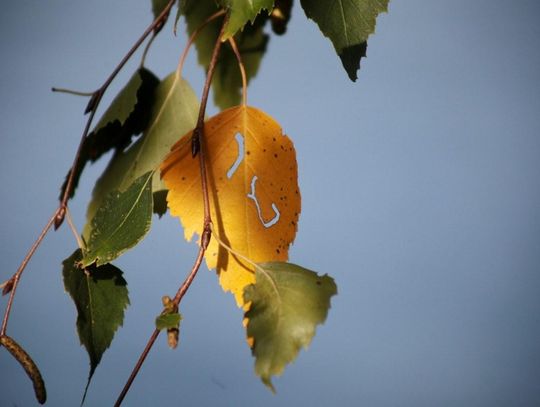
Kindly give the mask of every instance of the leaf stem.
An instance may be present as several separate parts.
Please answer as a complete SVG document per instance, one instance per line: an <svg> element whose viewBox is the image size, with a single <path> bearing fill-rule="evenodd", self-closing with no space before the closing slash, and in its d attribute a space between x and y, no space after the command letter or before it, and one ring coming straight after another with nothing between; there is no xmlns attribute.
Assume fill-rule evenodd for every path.
<svg viewBox="0 0 540 407"><path fill-rule="evenodd" d="M174 307L178 308L181 301L196 276L201 265L212 234L212 224L210 210L209 195L205 160L204 147L204 119L209 90L222 42L221 37L228 18L225 16L220 33L216 41L209 66L206 80L203 91L199 113L198 120L192 136L192 143L198 143L198 148L201 176L201 185L203 192L204 212L203 231L201 237L201 243L197 257L188 275L178 290L172 302ZM116 407L120 406L161 331L156 328L153 332L123 388L114 405Z"/></svg>
<svg viewBox="0 0 540 407"><path fill-rule="evenodd" d="M234 37L230 37L228 40L235 55L237 60L241 75L242 79L242 103L245 107L247 104L247 80L246 73L244 65L242 61L241 54L234 39Z"/></svg>
<svg viewBox="0 0 540 407"><path fill-rule="evenodd" d="M216 231L212 229L212 237L215 238L218 243L230 253L234 256L244 261L252 266L257 269L262 271L261 267L258 264L251 260L247 257L233 249L223 241L220 238ZM248 269L248 271L253 273L253 271Z"/></svg>
<svg viewBox="0 0 540 407"><path fill-rule="evenodd" d="M177 75L182 76L182 72L185 60L191 47L196 39L200 33L208 24L224 14L225 14L225 10L220 10L209 17L200 25L199 25L191 35L181 56L177 69Z"/></svg>
<svg viewBox="0 0 540 407"><path fill-rule="evenodd" d="M79 233L73 221L69 207L67 207L66 210L66 217L69 227L73 234L79 248L84 251L86 247L86 246L81 238Z"/></svg>

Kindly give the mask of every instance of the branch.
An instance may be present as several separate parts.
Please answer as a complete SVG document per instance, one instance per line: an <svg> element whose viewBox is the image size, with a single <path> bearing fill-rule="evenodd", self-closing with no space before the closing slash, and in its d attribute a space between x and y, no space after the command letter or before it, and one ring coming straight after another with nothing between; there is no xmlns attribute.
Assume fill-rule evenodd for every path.
<svg viewBox="0 0 540 407"><path fill-rule="evenodd" d="M75 169L78 166L83 145L88 133L98 106L105 92L111 83L124 66L150 33L159 31L162 28L168 17L175 0L169 0L162 12L148 27L123 58L99 89L93 92L84 113L90 113L89 117L83 131L79 145L70 171L65 190L59 205L36 240L27 253L21 264L15 273L2 286L4 295L11 293L5 310L0 331L0 336L5 336L16 290L20 280L21 276L30 260L48 232L53 224L55 229L58 229L62 224L67 212L67 204L73 185ZM63 89L55 91L65 91Z"/></svg>
<svg viewBox="0 0 540 407"><path fill-rule="evenodd" d="M197 257L190 272L178 290L172 302L173 306L177 308L194 279L202 263L207 248L210 242L212 233L212 222L210 212L209 194L204 149L204 119L210 86L221 47L222 43L221 39L227 20L227 16L225 16L222 26L214 47L203 90L197 123L192 134L192 153L194 157L198 154L200 166L201 184L203 195L204 212L203 229L201 237L201 242ZM155 328L138 360L114 405L115 407L119 407L123 401L133 382L161 331Z"/></svg>
<svg viewBox="0 0 540 407"><path fill-rule="evenodd" d="M85 110L85 114L90 113L85 127L72 165L69 174L64 192L58 209L56 213L55 222L55 230L59 228L65 217L66 209L73 185L75 170L79 163L81 152L97 109L105 92L114 79L131 57L141 45L151 32L157 33L162 28L168 17L171 9L176 0L170 0L161 13L148 27L126 54L100 88L93 93Z"/></svg>

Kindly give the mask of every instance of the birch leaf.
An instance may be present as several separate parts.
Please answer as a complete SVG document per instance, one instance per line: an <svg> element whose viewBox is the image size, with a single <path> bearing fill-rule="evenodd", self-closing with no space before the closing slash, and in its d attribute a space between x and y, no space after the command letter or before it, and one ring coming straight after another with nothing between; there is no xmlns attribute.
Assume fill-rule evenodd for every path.
<svg viewBox="0 0 540 407"><path fill-rule="evenodd" d="M75 171L74 185L71 196L73 196L80 177L87 163L96 161L104 154L113 149L121 152L131 144L133 136L141 133L147 125L154 95L155 89L159 83L159 79L151 72L145 68L139 68L111 103L92 131L84 141L78 166ZM62 196L66 186L65 182L61 189Z"/></svg>
<svg viewBox="0 0 540 407"><path fill-rule="evenodd" d="M323 34L331 40L338 55L351 80L356 80L360 60L365 54L368 37L375 31L376 19L379 14L387 11L389 0L330 0L326 1L314 0L300 0L301 4L307 17L316 22Z"/></svg>
<svg viewBox="0 0 540 407"><path fill-rule="evenodd" d="M312 271L293 264L281 262L259 264L255 274L256 279L255 283L246 287L244 293L244 301L250 304L249 309L245 314L247 321L247 336L252 345L252 352L255 358L255 370L263 382L274 391L271 381L271 377L282 373L286 365L294 360L301 348L307 348L315 334L315 327L324 322L330 307L330 298L337 293L337 288L332 278L326 275L320 276Z"/></svg>
<svg viewBox="0 0 540 407"><path fill-rule="evenodd" d="M90 370L86 390L96 369L100 362L103 354L110 345L116 331L123 323L125 309L129 304L127 285L120 270L109 263L99 267L92 266L84 269L79 266L83 254L79 248L67 259L63 263L63 276L65 289L73 299L77 309L77 330L81 344L85 347L90 359Z"/></svg>
<svg viewBox="0 0 540 407"><path fill-rule="evenodd" d="M140 177L124 192L114 191L110 193L96 212L94 217L90 223L89 236L86 249L81 264L86 267L95 262L99 266L110 262L135 245L143 238L150 229L152 212L152 182L153 172L150 171Z"/></svg>
<svg viewBox="0 0 540 407"><path fill-rule="evenodd" d="M199 102L189 83L173 72L157 86L148 124L143 133L142 137L127 150L118 153L113 156L107 168L96 184L87 212L87 222L83 234L87 240L89 236L90 222L107 194L115 190L123 192L138 178L149 171L154 171L160 164L174 143L183 134L194 127L197 118ZM154 193L162 191L164 187L157 173L152 180L152 189Z"/></svg>
<svg viewBox="0 0 540 407"><path fill-rule="evenodd" d="M264 9L268 12L270 12L274 5L274 0L224 0L224 2L229 8L229 18L223 34L223 41L235 35L239 31L249 22L253 23L258 15Z"/></svg>
<svg viewBox="0 0 540 407"><path fill-rule="evenodd" d="M238 106L222 112L207 121L204 127L204 145L209 185L211 213L215 230L221 239L235 250L255 262L287 261L289 247L295 238L301 202L297 178L297 166L295 152L292 142L282 131L278 123L271 117L256 108L245 106ZM190 241L194 234L202 235L203 201L198 158L193 158L191 152L191 131L175 145L161 167L162 177L169 191L167 199L171 215L179 217L184 229L185 238ZM233 293L239 306L244 305L243 288L255 281L253 266L231 255L216 242L213 238L205 255L208 268L217 270L222 288Z"/></svg>

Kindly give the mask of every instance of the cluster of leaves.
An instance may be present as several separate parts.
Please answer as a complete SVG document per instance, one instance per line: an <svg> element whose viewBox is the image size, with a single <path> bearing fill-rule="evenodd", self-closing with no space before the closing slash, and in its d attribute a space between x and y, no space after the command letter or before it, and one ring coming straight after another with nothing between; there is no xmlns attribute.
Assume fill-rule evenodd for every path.
<svg viewBox="0 0 540 407"><path fill-rule="evenodd" d="M295 238L301 205L295 151L292 142L274 119L260 110L240 103L242 82L236 56L230 48L223 45L212 83L214 102L224 111L204 122L205 163L209 181L210 212L213 220L213 237L205 253L207 267L216 270L222 288L233 293L238 305L244 308L248 341L256 360L254 368L265 384L272 388L271 377L279 374L313 338L316 326L325 320L336 286L331 278L287 262L289 246ZM79 247L63 264L64 286L76 304L78 334L90 357L89 381L123 319L124 312L129 303L127 285L122 272L110 263L142 240L151 227L153 213L163 215L169 207L172 216L180 217L186 240L203 235L204 204L199 162L192 157L191 142L199 111L199 100L178 69L160 81L148 68L141 67L118 94L84 142L80 161L74 170L77 181L86 164L95 161L111 149L114 153L106 169L95 185ZM176 20L183 16L189 34L193 33L221 8L228 14L221 40L234 38L241 55L248 80L256 76L270 36L265 30L268 24L276 34L284 34L291 14L292 0L179 0ZM300 0L306 15L317 23L323 34L331 40L349 77L355 81L360 60L365 54L368 36L374 31L376 15L386 10L388 0ZM195 41L199 63L207 70L213 49L221 30L221 19L216 19L201 30ZM156 327L177 336L181 317L176 308L166 309L156 320ZM152 0L152 8L156 17L169 5L168 0Z"/></svg>

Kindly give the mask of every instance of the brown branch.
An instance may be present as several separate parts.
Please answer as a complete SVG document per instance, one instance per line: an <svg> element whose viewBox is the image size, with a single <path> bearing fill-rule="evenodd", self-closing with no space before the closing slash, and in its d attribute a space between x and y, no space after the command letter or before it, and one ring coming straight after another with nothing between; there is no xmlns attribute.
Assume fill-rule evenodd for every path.
<svg viewBox="0 0 540 407"><path fill-rule="evenodd" d="M18 269L6 283L3 287L3 294L11 293L4 314L1 328L0 329L0 336L4 336L6 333L7 326L13 303L16 290L22 274L30 260L48 232L53 224L56 230L60 227L66 215L68 201L74 181L75 169L78 165L84 141L86 138L98 106L105 92L111 83L130 58L140 46L149 34L160 29L164 25L176 0L170 0L165 7L160 15L153 21L122 59L100 88L97 91L93 92L85 111L90 114L82 134L80 143L73 162L62 198L59 205L34 243L26 255Z"/></svg>
<svg viewBox="0 0 540 407"><path fill-rule="evenodd" d="M85 110L85 114L90 113L85 127L72 165L69 174L66 185L55 219L55 231L62 224L64 219L67 205L73 186L75 170L78 165L85 140L87 136L96 111L106 90L130 58L138 49L150 33L159 31L166 21L176 0L170 0L161 13L147 28L122 59L100 88L93 93Z"/></svg>
<svg viewBox="0 0 540 407"><path fill-rule="evenodd" d="M227 21L227 16L225 16L222 27L215 44L208 70L206 79L203 90L197 123L192 135L192 152L194 156L198 154L200 166L201 184L203 195L204 214L203 227L198 255L190 272L178 290L172 302L173 306L177 309L182 299L196 276L201 265L212 234L212 222L210 212L209 194L204 149L204 119L210 86L221 47L222 43L221 38L223 32ZM155 329L152 334L131 373L114 405L116 407L120 406L134 381L156 340L161 330ZM196 152L193 146L197 145Z"/></svg>
<svg viewBox="0 0 540 407"><path fill-rule="evenodd" d="M0 336L4 336L6 334L7 326L17 287L22 274L28 263L53 224L56 217L56 211L51 217L34 243L26 255L21 264L13 276L8 281L3 290L3 294L11 293L10 294L7 305L5 310L1 328L0 331Z"/></svg>

